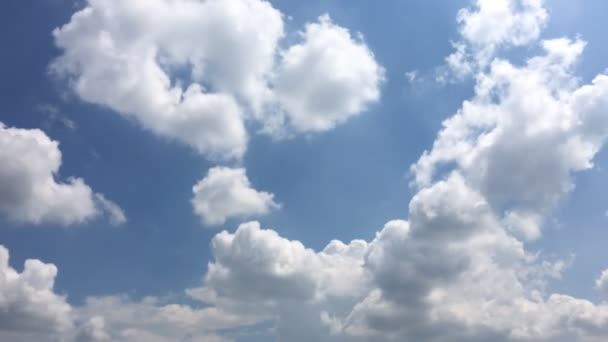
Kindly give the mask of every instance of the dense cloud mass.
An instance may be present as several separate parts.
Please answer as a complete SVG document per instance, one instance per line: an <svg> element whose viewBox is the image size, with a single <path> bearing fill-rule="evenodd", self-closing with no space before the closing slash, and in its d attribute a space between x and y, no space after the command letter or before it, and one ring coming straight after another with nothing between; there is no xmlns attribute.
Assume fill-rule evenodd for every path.
<svg viewBox="0 0 608 342"><path fill-rule="evenodd" d="M267 2L259 0L213 0L199 1L139 0L135 1L105 0L89 0L85 8L74 14L69 23L54 31L56 45L64 52L50 67L54 73L68 79L72 88L82 100L107 107L137 121L145 128L159 135L188 144L202 154L215 159L233 159L242 157L246 150L248 137L244 120L256 117L265 132L283 137L287 131L307 132L327 130L366 109L367 105L378 100L383 71L363 42L352 38L348 30L332 23L328 16L321 17L318 23L309 23L302 35L302 42L282 50L279 44L284 35L284 15ZM302 73L307 73L306 82L302 82Z"/></svg>
<svg viewBox="0 0 608 342"><path fill-rule="evenodd" d="M57 142L52 140L42 131L35 129L22 129L6 127L0 121L0 214L15 222L36 224L43 223L53 223L61 225L68 225L81 223L105 213L113 224L120 224L126 221L125 213L117 205L100 194L95 194L87 184L80 178L68 178L66 182L60 182L56 180L61 163L61 154Z"/></svg>
<svg viewBox="0 0 608 342"><path fill-rule="evenodd" d="M193 192L194 196L191 201L195 212L206 225L223 225L228 218L237 217L245 217L263 215L280 206L274 200L274 195L266 192L260 192L253 189L247 176L244 168L238 168L214 167L209 170L206 176L193 187Z"/></svg>
<svg viewBox="0 0 608 342"><path fill-rule="evenodd" d="M593 161L608 136L608 75L600 74L585 85L572 72L585 48L585 41L562 38L538 41L548 16L541 0L478 1L458 14L461 38L456 53L466 52L466 72L475 76L474 95L452 116L446 119L431 148L410 167L416 193L408 205L407 220L389 220L371 240L331 241L318 252L254 221L241 224L236 230L219 232L211 241L212 258L199 286L184 291L190 304L176 304L167 299L149 297L137 300L124 296L89 297L83 305L71 306L52 290L57 268L36 260L28 260L21 274L8 265L8 251L0 246L0 338L12 342L39 341L39 333L64 341L230 341L252 336L283 341L432 341L602 342L608 339L608 302L576 298L550 290L550 282L560 278L570 259L550 258L530 249L526 242L543 238L543 222L574 187L573 174L593 167ZM189 100L202 105L210 95L230 100L238 112L246 108L272 132L286 124L297 131L323 131L359 112L379 97L377 86L383 73L362 41L324 17L306 26L298 43L282 51L277 69L271 61L283 32L281 14L264 1L177 1L126 2L93 0L54 35L65 51L55 67L75 65L70 71L77 93L84 99L133 116L145 126L163 135L180 138L204 152L239 156L244 150L243 142L228 133L226 146L192 139L171 125ZM215 167L194 188L193 208L207 225L223 224L228 218L261 215L278 206L270 193L253 190L244 169ZM50 160L43 172L32 172L26 183L34 181L57 187L75 187L77 183L57 184L53 177L61 161L57 146L40 131L3 129L6 148L0 152L32 150L37 161ZM209 81L211 94L194 82L183 95L179 84L169 82L168 67L191 62L193 79ZM205 43L193 48L180 38L191 32L203 33L214 22L224 45L211 52ZM495 56L501 47L537 44L540 52L519 65ZM608 297L608 269L587 286ZM95 56L117 52L115 64L102 59L85 66L83 56L90 52ZM24 173L0 169L0 191L20 193L9 186L21 178L2 184L2 178ZM147 103L148 90L172 98L165 107ZM243 52L224 60L212 53L233 50ZM242 21L247 32L235 32L230 20ZM132 81L152 75L144 84L153 88L143 90ZM250 53L257 54L249 64L240 65L240 58ZM146 63L121 64L120 59L142 58ZM347 68L328 77L333 62ZM248 47L249 39L259 39L260 51ZM276 111L270 118L260 113L269 105ZM28 170L41 163L12 163ZM341 63L347 56L356 56L358 63ZM306 71L308 82L293 83ZM217 116L193 110L213 121ZM242 112L233 116L242 125ZM254 8L261 13L247 17ZM317 90L330 97L318 98ZM138 69L147 64L150 70Z"/></svg>
<svg viewBox="0 0 608 342"><path fill-rule="evenodd" d="M602 272L600 276L596 281L596 287L601 293L603 295L608 297L608 269L607 269Z"/></svg>

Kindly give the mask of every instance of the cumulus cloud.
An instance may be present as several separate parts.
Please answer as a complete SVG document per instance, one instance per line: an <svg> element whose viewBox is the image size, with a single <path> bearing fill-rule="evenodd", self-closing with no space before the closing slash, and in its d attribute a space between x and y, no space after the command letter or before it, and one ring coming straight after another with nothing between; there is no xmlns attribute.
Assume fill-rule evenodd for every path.
<svg viewBox="0 0 608 342"><path fill-rule="evenodd" d="M460 39L453 43L455 52L447 57L446 61L452 75L458 78L474 75L477 70L485 68L499 49L504 48L522 46L529 44L537 40L548 19L548 13L544 6L544 0L475 0L472 8L461 9L458 13L457 19L459 26Z"/></svg>
<svg viewBox="0 0 608 342"><path fill-rule="evenodd" d="M571 72L586 44L580 40L557 39L542 42L543 53L520 65L492 57L485 68L476 69L475 95L453 116L446 120L434 143L412 167L416 194L409 203L407 220L388 221L371 241L355 240L348 243L333 241L318 252L297 241L289 240L255 222L243 223L234 232L222 231L211 242L212 259L200 287L187 290L188 295L204 303L202 309L149 297L136 302L125 297L91 297L84 306L73 308L81 318L73 330L86 336L119 341L209 340L227 338L227 332L270 324L278 340L297 341L555 341L605 341L608 337L608 305L549 291L548 283L560 277L569 260L551 260L527 248L526 241L542 238L542 221L573 188L572 174L593 167L593 160L608 136L608 76L601 74L584 86ZM539 36L535 29L544 21L539 14L525 16L518 11L540 11L542 1L521 1L521 7L507 7L509 16L494 18L513 20L492 33L476 30L485 22L470 12L461 12L471 26L464 34L486 46L527 44ZM243 169L227 182L252 191ZM478 0L481 13L504 12L505 7ZM604 271L594 284L605 291L606 275Z"/></svg>
<svg viewBox="0 0 608 342"><path fill-rule="evenodd" d="M365 109L366 105L378 99L381 69L361 39L353 40L349 31L334 24L325 16L317 23L307 25L302 42L286 49L278 66L276 59L280 52L279 43L284 34L284 16L268 2L259 0L216 0L198 1L186 0L118 1L89 0L85 8L76 12L68 23L54 31L55 43L64 53L51 64L52 72L67 79L75 93L84 101L104 106L138 122L142 126L158 135L190 145L200 153L215 159L238 159L246 152L248 136L243 120L254 117L258 119L267 132L277 133L291 123L299 131L319 131L328 129ZM306 83L299 77L303 71L307 73ZM290 118L291 122L282 122L283 114Z"/></svg>
<svg viewBox="0 0 608 342"><path fill-rule="evenodd" d="M559 275L564 264L560 262L551 263L525 251L523 244L501 227L500 222L480 195L466 186L461 176L455 175L419 193L410 204L411 221L390 221L371 242L356 240L347 245L335 240L318 253L297 242L282 238L273 230L261 229L258 222L243 223L235 233L224 232L217 235L211 244L214 258L204 279L204 287L188 290L192 296L206 303L240 315L255 314L260 322L275 321L277 338L293 341L385 341L404 340L447 341L483 341L489 339L527 341L567 341L572 340L599 341L608 336L608 307L564 295L545 293L545 285L548 280Z"/></svg>
<svg viewBox="0 0 608 342"><path fill-rule="evenodd" d="M301 34L302 42L296 44L283 51L274 82L276 97L289 123L296 131L305 132L326 131L365 110L367 105L378 100L380 95L379 85L384 77L384 70L376 62L373 54L366 46L361 37L353 38L348 30L333 23L328 15L320 16L319 22L307 24L305 30Z"/></svg>
<svg viewBox="0 0 608 342"><path fill-rule="evenodd" d="M6 127L0 122L0 214L15 222L36 224L45 223L54 223L62 225L68 225L81 223L103 214L108 214L112 224L122 224L126 219L123 211L114 203L106 199L103 195L94 193L88 185L80 178L69 177L66 182L57 182L57 176L61 163L61 153L58 147L58 142L52 140L42 131L35 129L22 129Z"/></svg>
<svg viewBox="0 0 608 342"><path fill-rule="evenodd" d="M223 225L228 218L237 217L247 217L264 215L268 213L272 210L281 207L274 200L274 195L270 193L255 190L251 185L244 168L238 168L214 167L209 170L206 176L193 187L193 192L194 196L191 201L195 212L202 220L207 225Z"/></svg>
<svg viewBox="0 0 608 342"><path fill-rule="evenodd" d="M542 214L555 207L559 200L574 187L571 178L573 172L589 169L593 166L593 158L602 146L608 133L608 126L605 119L608 108L606 97L608 90L608 76L600 74L590 84L579 86L571 71L585 44L577 40L557 39L543 42L544 55L532 58L523 66L519 67L500 59L495 60L487 73L479 75L474 99L466 100L458 113L444 122L444 126L431 150L426 152L412 168L417 186L424 187L443 174L437 172L443 166L455 164L464 173L470 184L481 192L498 212L505 213L508 226L531 239L539 237L538 228Z"/></svg>
<svg viewBox="0 0 608 342"><path fill-rule="evenodd" d="M9 264L9 252L5 247L0 245L0 339L4 341L51 340L55 337L62 336L72 330L74 325L72 314L72 308L66 303L65 298L54 293L53 289L57 268L51 264L46 264L34 259L27 260L21 273L12 268Z"/></svg>
<svg viewBox="0 0 608 342"><path fill-rule="evenodd" d="M114 341L125 342L148 341L160 342L181 341L195 342L202 341L228 341L231 339L218 335L221 330L248 324L249 320L246 316L235 316L213 307L197 309L187 305L179 304L172 304L155 297L147 297L137 301L124 296L108 296L104 297L91 297L87 299L85 305L73 308L83 322L76 330L82 341Z"/></svg>
<svg viewBox="0 0 608 342"><path fill-rule="evenodd" d="M227 341L231 339L219 336L219 331L241 325L250 324L251 319L246 316L235 316L213 307L197 309L186 305L172 304L155 297L148 297L135 301L124 296L91 297L81 306L73 306L66 302L66 298L57 294L53 289L58 270L54 264L47 264L35 259L28 259L21 274L10 266L8 250L0 244L0 340L10 342L27 342L50 341L75 342L109 341L128 342L150 341L159 342L186 341Z"/></svg>

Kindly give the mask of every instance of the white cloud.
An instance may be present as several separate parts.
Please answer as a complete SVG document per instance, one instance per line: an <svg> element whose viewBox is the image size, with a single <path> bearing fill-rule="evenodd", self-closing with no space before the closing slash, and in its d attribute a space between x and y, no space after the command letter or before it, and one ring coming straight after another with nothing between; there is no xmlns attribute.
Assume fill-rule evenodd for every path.
<svg viewBox="0 0 608 342"><path fill-rule="evenodd" d="M18 272L9 265L9 252L5 247L0 245L0 340L6 341L41 340L51 340L55 336L61 336L73 329L72 309L65 299L53 292L54 280L58 270L53 264L45 264L37 260L26 260L22 273Z"/></svg>
<svg viewBox="0 0 608 342"><path fill-rule="evenodd" d="M208 172L206 176L193 187L193 192L194 196L191 201L195 212L202 220L207 225L219 225L224 224L227 219L235 217L247 217L264 215L268 213L272 210L281 207L274 200L274 195L270 193L258 191L252 188L244 168L212 167Z"/></svg>
<svg viewBox="0 0 608 342"><path fill-rule="evenodd" d="M189 144L199 152L213 157L239 158L246 149L247 135L241 117L241 109L235 97L224 89L210 93L197 83L181 86L166 70L183 65L192 64L192 73L200 73L208 67L218 73L227 72L227 80L232 72L227 56L236 54L246 60L257 57L255 52L241 46L252 41L260 42L260 51L264 51L264 41L272 45L273 36L279 37L283 29L279 14L269 6L263 6L254 1L208 1L204 2L186 1L108 1L90 0L87 7L75 13L70 22L54 31L56 44L65 52L52 64L52 71L69 78L74 91L85 101L105 106L137 120L143 127L163 136ZM244 84L255 78L258 71L255 68L234 83ZM224 46L208 37L221 37ZM240 22L241 31L229 23ZM211 28L217 29L213 35L209 34ZM248 13L258 13L254 17Z"/></svg>
<svg viewBox="0 0 608 342"><path fill-rule="evenodd" d="M585 44L580 41L559 40L543 41L545 54L531 59L523 66L519 67L503 60L495 60L491 65L488 72L477 76L476 96L465 102L458 113L444 122L444 126L431 150L425 153L412 168L418 186L423 188L442 175L436 172L446 165L454 165L462 170L470 184L484 194L495 210L508 214L511 228L526 230L530 238L538 238L535 226L540 225L542 216L554 207L574 186L571 179L571 173L591 168L593 158L602 146L608 133L608 125L605 118L608 110L608 76L602 74L597 76L590 85L579 86L575 77L571 73L572 65L581 53ZM517 221L519 228L512 225Z"/></svg>
<svg viewBox="0 0 608 342"><path fill-rule="evenodd" d="M294 45L282 52L280 64L276 72L274 83L277 100L291 126L298 132L310 132L330 130L347 119L364 111L369 104L378 100L380 96L379 86L384 76L384 69L377 64L372 53L363 42L361 37L353 38L348 30L334 24L328 16L324 15L315 23L309 23L301 34L302 42Z"/></svg>
<svg viewBox="0 0 608 342"><path fill-rule="evenodd" d="M549 260L527 249L523 240L542 238L542 221L573 188L572 173L592 168L594 155L601 149L608 133L608 75L599 75L589 84L581 86L571 70L584 48L584 42L559 39L543 42L544 53L520 66L493 57L483 69L472 69L476 74L475 95L452 117L446 120L431 150L424 153L412 169L418 191L409 204L408 220L389 221L371 241L354 240L348 244L333 240L322 251L314 251L298 241L289 240L255 222L243 223L234 233L223 231L213 238L211 250L213 256L201 286L186 292L206 305L200 309L147 297L137 302L124 297L90 298L85 305L73 309L81 319L74 330L91 339L121 341L187 341L223 339L226 331L274 322L279 341L519 341L523 342L574 341L599 342L608 339L608 305L548 291L549 281L559 278L568 260ZM516 20L516 32L509 22L487 33L473 27L487 25L482 19L468 19L472 28L465 35L484 44L524 44L538 36L539 15L512 14L521 10L539 10L541 1L524 1L521 8L505 10L498 4L479 0L494 20ZM244 169L212 169L206 180L228 171L232 175L221 189L236 187L260 195L250 187ZM603 291L607 277L604 271L595 284ZM52 289L53 273L44 277L45 290ZM204 187L205 178L195 189ZM474 16L467 11L460 16ZM273 203L269 193L265 200Z"/></svg>
<svg viewBox="0 0 608 342"><path fill-rule="evenodd" d="M537 40L548 19L548 14L544 6L544 0L475 0L473 8L465 8L460 10L457 17L461 39L453 44L456 51L446 58L447 64L454 76L458 78L473 75L478 70L487 67L497 51L502 48L517 46L524 46ZM446 74L440 76L445 78Z"/></svg>
<svg viewBox="0 0 608 342"><path fill-rule="evenodd" d="M68 129L72 131L77 130L77 124L67 116L60 111L56 106L47 103L37 106L37 110L46 116L48 116L46 120L47 124L52 126L58 124L59 124Z"/></svg>
<svg viewBox="0 0 608 342"><path fill-rule="evenodd" d="M220 330L252 323L247 316L235 316L213 307L196 309L186 305L169 304L157 298L147 297L137 301L121 296L89 297L82 306L72 306L66 302L66 298L55 293L53 289L58 270L56 266L32 259L26 261L23 272L19 273L8 264L9 258L8 250L0 244L0 340L10 342L27 342L50 341L75 342L109 341L126 342L152 341L159 342L186 341L191 342L214 341L230 341L218 334Z"/></svg>
<svg viewBox="0 0 608 342"><path fill-rule="evenodd" d="M418 70L413 70L411 71L405 72L404 77L411 83L417 80L418 76Z"/></svg>
<svg viewBox="0 0 608 342"><path fill-rule="evenodd" d="M113 225L121 225L127 222L126 214L124 212L117 204L105 198L104 194L95 194L95 200L99 208L106 213L109 221Z"/></svg>
<svg viewBox="0 0 608 342"><path fill-rule="evenodd" d="M203 301L237 312L263 312L260 321L275 316L278 339L298 341L370 341L420 340L429 341L483 341L490 340L541 341L602 341L608 338L608 306L548 291L547 284L560 276L570 257L551 261L526 249L523 240L541 239L543 220L573 188L572 173L592 168L594 155L601 149L608 133L607 111L608 76L600 74L589 84L581 86L571 71L586 43L561 38L542 42L544 53L519 66L497 58L490 61L487 69L479 70L474 96L452 117L445 121L432 149L424 154L412 167L418 192L409 204L409 221L390 221L371 242L356 242L358 253L348 255L348 262L337 268L324 260L326 251L316 252L295 241L284 239L272 230L262 230L256 222L243 225L234 233L220 232L213 241L213 260L201 289L190 291ZM344 279L356 286L343 288ZM604 283L603 275L596 284L601 289ZM337 253L337 260L347 259L343 253Z"/></svg>
<svg viewBox="0 0 608 342"><path fill-rule="evenodd" d="M248 139L244 119L256 117L269 132L279 134L283 124L272 112L284 110L299 131L317 131L326 130L364 110L366 105L379 97L378 83L381 77L381 70L362 41L352 39L348 31L334 24L325 16L317 23L307 25L303 42L288 48L283 55L280 66L274 65L279 52L278 43L283 36L284 16L268 2L259 0L213 0L201 1L183 0L173 1L163 0L109 1L89 0L86 7L73 15L70 22L54 31L55 43L64 53L50 65L54 73L68 79L73 90L84 101L104 106L135 120L142 126L158 135L190 145L202 154L215 159L238 159L245 153ZM308 82L294 79L302 72L308 73Z"/></svg>
<svg viewBox="0 0 608 342"><path fill-rule="evenodd" d="M608 296L608 269L603 271L596 281L596 288L604 295Z"/></svg>
<svg viewBox="0 0 608 342"><path fill-rule="evenodd" d="M354 241L347 245L334 240L322 252L316 252L297 242L280 237L275 231L261 229L257 222L243 224L234 233L222 232L215 237L212 244L213 261L204 280L204 287L188 291L194 297L224 310L242 315L257 315L259 322L276 321L278 338L293 341L390 341L394 340L465 341L492 339L526 341L566 341L571 340L600 341L608 335L608 307L564 295L544 293L547 280L560 275L564 262L551 263L526 252L521 242L508 234L481 195L468 187L461 176L454 174L450 178L420 192L410 203L410 221L390 221L371 242Z"/></svg>
<svg viewBox="0 0 608 342"><path fill-rule="evenodd" d="M210 266L204 282L220 298L225 295L232 299L259 301L274 305L281 300L298 300L304 302L329 296L350 296L358 291L363 280L361 259L367 249L367 242L356 240L347 245L334 240L321 252L317 253L296 241L290 241L279 236L275 231L261 229L259 222L250 222L241 225L233 235L225 231L215 236L212 242L212 250L215 260Z"/></svg>
<svg viewBox="0 0 608 342"><path fill-rule="evenodd" d="M79 317L85 322L80 328L82 338L90 338L85 341L117 341L121 342L156 341L160 342L181 341L196 342L201 341L229 341L230 339L222 337L217 333L223 329L229 329L239 325L245 325L249 323L248 317L235 316L213 307L196 309L187 305L167 303L159 298L148 297L135 301L123 296L107 296L105 297L89 297L83 306L73 308ZM91 338L95 333L99 338Z"/></svg>
<svg viewBox="0 0 608 342"><path fill-rule="evenodd" d="M67 225L82 223L93 218L105 213L109 214L111 223L119 224L125 221L124 213L118 206L104 197L100 194L95 194L87 184L80 178L68 178L67 182L60 182L56 180L61 163L61 154L57 142L52 140L42 131L35 129L22 129L6 127L0 122L0 214L15 222L39 224L45 222Z"/></svg>
<svg viewBox="0 0 608 342"><path fill-rule="evenodd" d="M366 241L356 240L347 245L338 241L332 241L322 252L316 252L304 246L299 241L291 241L281 237L275 231L262 229L257 221L241 224L234 234L223 231L212 240L212 251L215 261L211 263L202 288L189 290L190 295L207 303L241 315L257 315L260 322L278 319L278 333L282 339L293 341L323 340L323 336L327 335L319 313L329 304L330 314L342 307L346 310L365 294L368 288L368 278L364 270L364 256L368 247Z"/></svg>

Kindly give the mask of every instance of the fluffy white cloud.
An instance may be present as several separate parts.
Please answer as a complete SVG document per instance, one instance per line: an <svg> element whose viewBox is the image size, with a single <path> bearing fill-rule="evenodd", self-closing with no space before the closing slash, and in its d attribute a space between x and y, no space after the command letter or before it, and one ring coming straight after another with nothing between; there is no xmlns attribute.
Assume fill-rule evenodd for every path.
<svg viewBox="0 0 608 342"><path fill-rule="evenodd" d="M105 297L89 297L83 306L73 308L84 323L79 328L80 338L86 341L114 341L125 342L148 341L160 342L181 341L196 342L201 341L228 341L231 339L222 337L218 333L219 331L250 323L249 319L245 316L235 316L213 307L197 309L187 305L177 304L172 304L155 297L147 297L137 301L121 296L109 296Z"/></svg>
<svg viewBox="0 0 608 342"><path fill-rule="evenodd" d="M80 178L70 178L65 182L57 182L56 177L61 164L61 154L57 142L52 140L42 131L35 129L22 129L6 127L0 122L0 213L12 221L37 224L47 222L65 225L81 223L105 213L109 215L111 223L118 224L123 223L126 219L121 209L114 203L106 199L103 195L94 193L88 185Z"/></svg>
<svg viewBox="0 0 608 342"><path fill-rule="evenodd" d="M320 253L305 247L298 241L291 241L281 237L275 231L261 229L258 222L249 222L240 226L235 233L222 232L213 239L212 250L215 260L210 265L204 280L204 287L187 291L191 296L207 303L241 315L256 315L259 321L277 320L278 333L283 340L295 341L324 340L328 335L320 314L327 308L332 315L337 310L342 314L367 292L369 280L364 270L364 256L368 247L366 241L356 240L347 245L338 241L333 241Z"/></svg>
<svg viewBox="0 0 608 342"><path fill-rule="evenodd" d="M0 245L0 341L51 340L70 332L74 326L72 315L72 308L66 303L65 298L53 293L54 280L58 270L53 264L45 264L37 260L26 260L22 273L18 272L9 265L9 252L5 247Z"/></svg>
<svg viewBox="0 0 608 342"><path fill-rule="evenodd" d="M214 167L209 170L206 176L193 187L194 196L191 201L195 212L202 220L207 225L223 225L228 218L237 217L247 217L263 215L280 206L279 204L275 203L273 194L266 192L261 192L252 188L244 168L238 168Z"/></svg>
<svg viewBox="0 0 608 342"><path fill-rule="evenodd" d="M459 78L473 74L479 69L484 69L493 58L498 49L505 47L518 46L523 46L535 41L539 36L548 19L548 14L544 6L544 0L475 0L474 9L466 8L459 11L457 18L461 40L454 43L456 51L445 59L454 76Z"/></svg>
<svg viewBox="0 0 608 342"><path fill-rule="evenodd" d="M379 86L384 76L384 69L377 64L372 53L363 42L361 37L353 38L348 30L334 24L326 14L320 17L318 22L308 24L301 34L302 42L294 45L282 52L280 64L276 72L274 83L277 100L289 123L296 131L305 132L326 131L365 110L367 105L378 100L380 96Z"/></svg>
<svg viewBox="0 0 608 342"><path fill-rule="evenodd" d="M524 66L518 67L504 60L495 60L487 73L479 75L474 98L465 102L458 113L444 122L444 126L431 150L425 153L412 168L418 187L424 187L431 183L443 166L455 164L465 175L470 184L484 194L495 210L506 214L507 225L530 238L537 238L542 214L554 207L562 197L574 187L571 178L571 173L591 168L593 158L602 146L608 133L607 110L608 76L602 74L597 76L590 85L579 86L571 70L585 44L580 41L557 39L543 42L545 55L532 58Z"/></svg>
<svg viewBox="0 0 608 342"><path fill-rule="evenodd" d="M215 159L239 158L245 153L248 138L243 119L251 117L259 118L266 130L275 133L283 130L283 122L278 121L284 109L298 130L308 131L326 130L365 109L366 105L379 97L378 83L381 77L381 70L362 41L354 41L347 30L335 25L326 16L318 23L308 25L302 43L289 48L283 55L281 65L277 67L275 60L280 51L278 44L283 35L283 15L268 2L260 0L177 0L139 0L135 1L105 0L89 0L86 7L74 14L69 23L54 31L55 43L64 53L50 66L53 72L68 79L74 91L85 101L107 107L137 121L145 128L159 135L190 145L199 152ZM302 72L307 72L307 83L298 78Z"/></svg>
<svg viewBox="0 0 608 342"><path fill-rule="evenodd" d="M54 264L47 264L35 259L26 260L22 273L18 272L9 265L9 254L7 249L0 245L0 340L8 342L32 342L45 341L78 342L107 341L130 342L148 341L161 342L184 341L192 342L213 341L229 341L230 339L219 335L220 330L253 323L250 317L233 315L213 307L196 309L186 305L171 304L154 297L148 297L138 301L119 296L95 297L88 298L82 306L72 306L66 302L66 298L55 293L53 289L58 270Z"/></svg>
<svg viewBox="0 0 608 342"><path fill-rule="evenodd" d="M608 133L608 76L600 74L589 84L581 85L571 71L586 45L580 40L557 39L542 42L544 53L519 66L495 58L478 74L474 98L464 102L462 108L446 121L431 150L424 153L412 167L418 192L409 204L409 221L390 221L371 242L356 242L337 250L358 250L353 254L339 252L334 256L341 266L325 262L326 251L316 252L295 241L284 239L272 230L262 230L256 222L243 225L234 233L220 232L213 241L213 259L202 288L190 292L205 302L237 312L263 312L259 320L276 319L278 339L298 341L370 341L420 340L429 341L484 341L488 340L539 341L602 341L608 338L608 306L547 291L548 282L560 277L569 260L550 260L526 250L524 241L541 238L543 220L573 188L572 174L592 167L594 157L603 145ZM510 44L516 44L538 36L523 34ZM595 284L600 289L604 287L604 275ZM344 278L355 287L343 287Z"/></svg>
<svg viewBox="0 0 608 342"><path fill-rule="evenodd" d="M90 0L87 7L75 13L69 23L54 31L56 44L65 52L52 64L52 70L69 78L75 92L85 101L106 106L129 117L135 118L143 127L163 136L189 144L202 153L217 157L238 158L245 152L247 136L241 117L241 109L229 88L234 85L254 87L268 53L272 53L276 41L282 34L282 21L279 13L268 5L257 1L167 1L163 0L145 1L108 1ZM191 65L191 78L201 77L202 73L212 69L210 79L226 80L219 85L215 82L216 91L210 92L195 82L183 86L167 70ZM237 73L232 66L245 69L246 74ZM247 61L243 67L234 62ZM227 56L239 56L236 61ZM260 49L252 49L250 43Z"/></svg>
<svg viewBox="0 0 608 342"><path fill-rule="evenodd" d="M370 341L418 340L433 341L484 341L490 339L524 341L567 341L571 340L600 341L608 336L608 307L564 295L547 293L544 286L553 278L559 277L566 263L562 261L550 262L525 251L523 243L509 234L482 195L469 187L461 175L454 173L448 178L420 191L410 203L410 221L389 221L372 242L354 241L347 245L334 240L320 253L307 248L297 241L291 241L281 237L274 231L261 229L257 222L243 224L234 233L222 232L215 237L212 244L214 259L204 280L204 287L188 291L192 296L230 312L258 315L259 322L276 320L278 338L293 341Z"/></svg>
<svg viewBox="0 0 608 342"><path fill-rule="evenodd" d="M209 264L209 270L205 278L205 284L219 297L227 296L232 299L259 301L274 304L281 300L298 300L304 302L331 296L351 295L357 292L363 279L362 268L362 257L367 249L367 242L356 240L347 245L335 240L319 253L305 247L299 241L292 241L282 238L274 230L262 230L258 222L251 222L240 225L234 235L225 231L215 236L212 242L212 251L216 262Z"/></svg>

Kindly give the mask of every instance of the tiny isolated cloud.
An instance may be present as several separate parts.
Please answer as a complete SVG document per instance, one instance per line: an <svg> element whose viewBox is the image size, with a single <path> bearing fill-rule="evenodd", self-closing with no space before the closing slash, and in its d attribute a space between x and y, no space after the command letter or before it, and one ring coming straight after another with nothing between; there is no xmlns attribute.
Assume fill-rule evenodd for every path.
<svg viewBox="0 0 608 342"><path fill-rule="evenodd" d="M404 77L411 83L417 80L418 76L418 70L412 70L404 73Z"/></svg>
<svg viewBox="0 0 608 342"><path fill-rule="evenodd" d="M601 292L601 293L607 297L608 297L608 269L605 269L600 275L596 281L596 289Z"/></svg>
<svg viewBox="0 0 608 342"><path fill-rule="evenodd" d="M115 203L109 200L102 194L97 193L99 194L95 194L95 200L98 205L98 207L102 209L106 214L107 218L111 224L116 226L124 224L128 221L124 210Z"/></svg>
<svg viewBox="0 0 608 342"><path fill-rule="evenodd" d="M50 139L43 131L36 129L23 129L6 127L0 122L0 214L10 220L19 223L28 223L32 224L51 223L65 226L83 223L99 216L108 216L111 224L120 224L126 221L125 215L118 205L107 199L101 194L95 193L81 178L71 177L63 182L57 180L57 174L62 162L62 157L58 142Z"/></svg>
<svg viewBox="0 0 608 342"><path fill-rule="evenodd" d="M78 126L74 121L60 111L58 107L48 103L44 103L37 106L38 111L46 116L46 123L51 126L60 125L72 131L76 130Z"/></svg>
<svg viewBox="0 0 608 342"><path fill-rule="evenodd" d="M195 213L200 217L204 224L211 226L217 226L225 223L227 219L235 217L248 217L264 215L275 209L280 208L280 205L274 201L274 194L257 190L252 187L244 168L213 167L209 170L206 176L193 187L193 192L194 196L191 201Z"/></svg>

